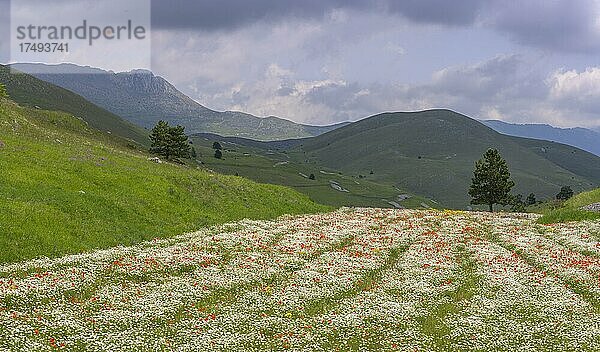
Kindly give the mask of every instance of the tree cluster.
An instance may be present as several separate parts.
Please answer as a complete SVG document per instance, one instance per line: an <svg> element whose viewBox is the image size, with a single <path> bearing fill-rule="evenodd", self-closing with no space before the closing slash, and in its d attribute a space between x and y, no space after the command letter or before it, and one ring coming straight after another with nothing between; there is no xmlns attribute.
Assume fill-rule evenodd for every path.
<svg viewBox="0 0 600 352"><path fill-rule="evenodd" d="M537 204L537 200L535 195L534 193L530 193L526 199L524 201L522 194L518 194L514 196L511 195L511 200L510 204L512 213L513 212L524 212L526 211L526 207L531 206Z"/></svg>
<svg viewBox="0 0 600 352"><path fill-rule="evenodd" d="M188 158L190 157L190 146L188 142L188 138L185 134L184 127L180 126L171 126L165 121L160 120L152 130L150 137L152 143L150 148L150 152L161 156L169 160L171 159Z"/></svg>

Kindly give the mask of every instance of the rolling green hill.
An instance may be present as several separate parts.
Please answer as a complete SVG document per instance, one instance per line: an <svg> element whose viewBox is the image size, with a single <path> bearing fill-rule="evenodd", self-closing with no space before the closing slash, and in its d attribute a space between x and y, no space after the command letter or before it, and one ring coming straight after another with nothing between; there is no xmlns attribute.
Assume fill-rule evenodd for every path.
<svg viewBox="0 0 600 352"><path fill-rule="evenodd" d="M506 136L498 133L471 118L448 110L432 110L420 112L400 113L387 113L374 116L307 140L290 152L305 159L306 163L312 163L340 171L347 175L369 174L373 171L372 180L382 184L390 184L438 201L445 205L458 208L466 208L469 202L467 190L470 183L474 164L489 147L497 148L507 160L517 185L514 192L526 194L533 192L540 198L549 197L557 193L562 185L571 185L576 192L592 188L600 184L600 158L576 148L556 143Z"/></svg>
<svg viewBox="0 0 600 352"><path fill-rule="evenodd" d="M599 157L591 153L582 150L578 148L563 144L541 140L524 138L513 138L513 141L526 148L543 158L548 160L557 165L578 175L590 180L600 180L600 168Z"/></svg>
<svg viewBox="0 0 600 352"><path fill-rule="evenodd" d="M144 145L148 143L148 134L144 129L133 124L112 113L101 108L91 103L80 96L70 91L46 82L24 73L16 73L9 66L0 65L0 83L5 85L9 94L12 99L23 106L36 107L47 110L66 112L82 119L92 127L98 130L112 133Z"/></svg>
<svg viewBox="0 0 600 352"><path fill-rule="evenodd" d="M128 142L94 129L83 120L69 114L19 106L11 100L0 98L0 249L0 262L15 261L40 256L57 256L91 249L131 244L158 237L168 237L209 225L223 223L244 218L270 218L289 213L317 212L329 209L290 189L278 186L258 184L239 177L219 175L183 165L159 164L149 161L146 153L127 147Z"/></svg>

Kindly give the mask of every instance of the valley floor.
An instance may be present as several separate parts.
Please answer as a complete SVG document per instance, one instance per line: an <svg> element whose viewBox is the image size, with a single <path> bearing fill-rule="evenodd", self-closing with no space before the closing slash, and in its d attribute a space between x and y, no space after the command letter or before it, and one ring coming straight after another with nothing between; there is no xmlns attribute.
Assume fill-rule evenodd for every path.
<svg viewBox="0 0 600 352"><path fill-rule="evenodd" d="M55 259L42 259L0 266L0 350L153 350L195 351L200 350L375 350L504 351L517 350L600 350L600 221L546 226L535 224L536 215L369 209L342 209L332 213L281 218L276 221L243 221L177 237Z"/></svg>

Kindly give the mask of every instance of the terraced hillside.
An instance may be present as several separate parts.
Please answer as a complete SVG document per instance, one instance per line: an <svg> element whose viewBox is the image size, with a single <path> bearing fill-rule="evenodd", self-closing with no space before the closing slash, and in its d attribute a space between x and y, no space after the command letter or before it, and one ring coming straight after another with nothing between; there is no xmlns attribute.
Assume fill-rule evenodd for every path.
<svg viewBox="0 0 600 352"><path fill-rule="evenodd" d="M600 347L600 221L546 226L535 224L535 215L367 209L342 209L333 213L280 218L275 221L242 221L177 237L51 260L43 259L0 266L0 349L51 351L57 349L94 351L113 350L246 351L285 350L490 351L598 351Z"/></svg>

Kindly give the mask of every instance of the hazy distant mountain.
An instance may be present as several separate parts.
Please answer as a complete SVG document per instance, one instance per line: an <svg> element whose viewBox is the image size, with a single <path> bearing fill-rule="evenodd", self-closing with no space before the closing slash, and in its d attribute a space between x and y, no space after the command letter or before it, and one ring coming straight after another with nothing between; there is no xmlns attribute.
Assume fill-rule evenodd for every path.
<svg viewBox="0 0 600 352"><path fill-rule="evenodd" d="M166 80L146 70L136 70L125 73L115 73L94 68L71 65L15 64L14 67L21 71L27 72L40 79L72 91L115 114L143 127L152 128L160 119L185 126L187 134L208 132L226 136L235 136L260 140L275 140L316 136L344 125L322 126L313 126L298 124L291 121L275 117L260 118L246 113L229 111L219 112L206 108L182 93Z"/></svg>
<svg viewBox="0 0 600 352"><path fill-rule="evenodd" d="M582 128L571 128L563 129L544 124L512 124L497 120L483 120L481 122L499 132L505 134L514 136L532 138L553 141L577 147L600 156L600 130L596 131Z"/></svg>
<svg viewBox="0 0 600 352"><path fill-rule="evenodd" d="M420 112L379 114L359 121L319 136L303 140L296 148L307 162L342 171L346 175L368 175L369 179L382 184L390 183L400 188L438 201L447 206L466 208L469 204L467 191L471 180L474 164L489 147L497 148L507 160L516 183L515 192L525 194L534 193L541 199L553 196L564 185L570 185L579 191L600 186L600 157L577 148L554 142L510 136L501 134L471 118L448 110L431 110Z"/></svg>

